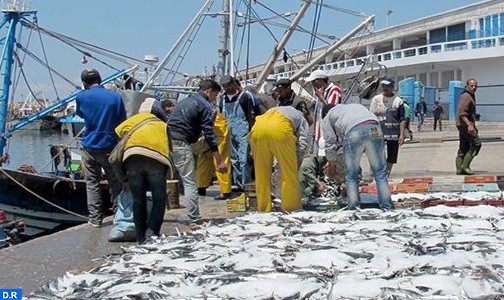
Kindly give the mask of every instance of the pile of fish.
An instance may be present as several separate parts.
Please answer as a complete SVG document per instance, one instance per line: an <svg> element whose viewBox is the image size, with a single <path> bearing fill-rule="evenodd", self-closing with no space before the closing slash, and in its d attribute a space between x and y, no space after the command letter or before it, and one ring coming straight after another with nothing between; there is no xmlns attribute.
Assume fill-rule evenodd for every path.
<svg viewBox="0 0 504 300"><path fill-rule="evenodd" d="M194 232L171 237L161 237L153 243L125 248L123 254L103 258L103 264L89 272L67 275L51 282L32 294L28 299L56 299L60 298L87 299L291 299L351 299L364 298L393 299L444 299L455 298L486 299L504 297L504 209L490 206L460 207L437 206L424 209L407 210L403 209L387 212L374 209L356 211L322 212L275 213L267 214L251 213L218 225L210 225Z"/></svg>

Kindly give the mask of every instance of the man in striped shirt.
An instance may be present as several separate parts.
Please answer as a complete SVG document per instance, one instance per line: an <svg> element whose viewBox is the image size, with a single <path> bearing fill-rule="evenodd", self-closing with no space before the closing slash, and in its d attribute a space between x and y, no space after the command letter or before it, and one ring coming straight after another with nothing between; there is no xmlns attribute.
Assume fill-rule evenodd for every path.
<svg viewBox="0 0 504 300"><path fill-rule="evenodd" d="M319 149L323 149L325 144L323 136L321 123L322 121L322 108L326 105L330 104L334 105L342 103L342 92L340 88L336 85L334 83L330 83L328 76L324 71L320 70L315 70L304 80L307 82L311 82L318 100L315 109L315 130L313 150L315 155L318 155Z"/></svg>

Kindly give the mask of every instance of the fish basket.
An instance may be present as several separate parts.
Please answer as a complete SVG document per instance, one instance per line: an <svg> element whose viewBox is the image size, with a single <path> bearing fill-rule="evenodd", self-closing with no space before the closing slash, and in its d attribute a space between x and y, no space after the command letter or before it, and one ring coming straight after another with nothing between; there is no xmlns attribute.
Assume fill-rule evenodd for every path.
<svg viewBox="0 0 504 300"><path fill-rule="evenodd" d="M180 208L179 189L179 181L177 180L168 180L166 181L167 185L167 189L166 192L167 196L166 209L173 209Z"/></svg>
<svg viewBox="0 0 504 300"><path fill-rule="evenodd" d="M483 183L493 183L497 181L497 176L493 175L483 175L481 176L473 175L471 176L465 176L464 181L464 183L476 183L474 184Z"/></svg>
<svg viewBox="0 0 504 300"><path fill-rule="evenodd" d="M246 210L246 199L245 194L241 194L241 195L235 198L227 200L227 211L230 212L245 212Z"/></svg>

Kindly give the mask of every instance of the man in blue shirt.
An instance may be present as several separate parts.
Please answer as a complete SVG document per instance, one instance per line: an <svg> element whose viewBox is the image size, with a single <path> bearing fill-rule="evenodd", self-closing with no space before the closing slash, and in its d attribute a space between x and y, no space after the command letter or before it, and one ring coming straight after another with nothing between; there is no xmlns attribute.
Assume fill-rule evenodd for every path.
<svg viewBox="0 0 504 300"><path fill-rule="evenodd" d="M82 156L85 169L87 185L87 198L89 214L89 219L88 224L94 227L101 227L103 218L102 202L100 186L100 182L102 179L102 169L104 169L114 203L122 188L122 184L115 174L108 160L111 151L116 145L118 141L118 137L114 131L116 127L126 119L126 111L120 94L108 90L101 86L101 77L98 71L94 69L86 69L81 74L81 79L85 90L79 93L76 98L76 114L85 120L86 129L82 137Z"/></svg>

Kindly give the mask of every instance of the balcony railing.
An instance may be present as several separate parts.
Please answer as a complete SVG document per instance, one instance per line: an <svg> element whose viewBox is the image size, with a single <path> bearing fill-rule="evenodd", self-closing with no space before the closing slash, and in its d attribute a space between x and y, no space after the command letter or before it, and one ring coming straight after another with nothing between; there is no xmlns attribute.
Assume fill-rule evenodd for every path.
<svg viewBox="0 0 504 300"><path fill-rule="evenodd" d="M429 55L427 54L435 55L442 53L452 53L458 51L463 51L477 49L481 49L504 46L504 35L500 35L500 36L454 41L443 43L433 44L381 53L375 55L378 62L383 62L403 60L418 56ZM355 72L355 67L362 65L367 58L363 57L319 65L313 69L317 69L339 73L340 69L343 73L350 72ZM275 74L280 78L287 78L295 72L293 71ZM255 82L255 78L250 80Z"/></svg>

